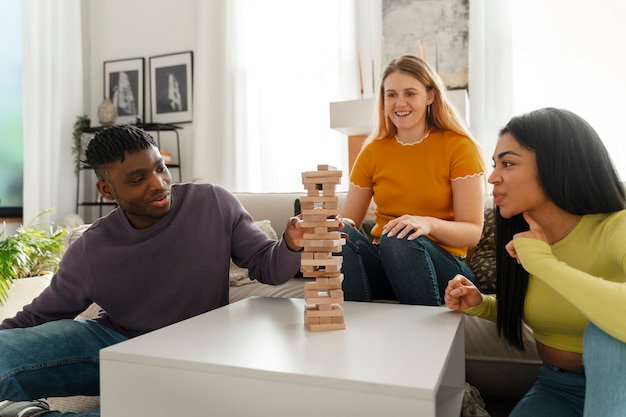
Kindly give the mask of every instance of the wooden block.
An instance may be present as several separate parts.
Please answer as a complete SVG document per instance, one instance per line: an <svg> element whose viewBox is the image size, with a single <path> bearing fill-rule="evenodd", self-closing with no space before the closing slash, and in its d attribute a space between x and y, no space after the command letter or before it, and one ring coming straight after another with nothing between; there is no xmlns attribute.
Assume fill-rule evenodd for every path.
<svg viewBox="0 0 626 417"><path fill-rule="evenodd" d="M302 185L315 184L327 184L332 185L334 188L336 185L341 183L341 176L334 177L332 176L319 176L315 177L302 177Z"/></svg>
<svg viewBox="0 0 626 417"><path fill-rule="evenodd" d="M312 239L310 243L310 246L319 247L331 247L342 246L346 244L346 239L342 238L338 238L340 239Z"/></svg>
<svg viewBox="0 0 626 417"><path fill-rule="evenodd" d="M327 267L326 265L325 271L330 273L331 272L340 272L341 270L341 265L328 265Z"/></svg>
<svg viewBox="0 0 626 417"><path fill-rule="evenodd" d="M301 266L300 270L303 274L303 277L310 278L315 278L317 279L321 277L324 278L334 278L340 276L340 271L327 271L324 269L320 269L313 266Z"/></svg>
<svg viewBox="0 0 626 417"><path fill-rule="evenodd" d="M315 306L305 306L305 317L344 317L344 311L341 305L330 305L330 308L325 310L321 310Z"/></svg>
<svg viewBox="0 0 626 417"><path fill-rule="evenodd" d="M341 265L343 261L343 256L331 256L330 258L324 259L302 259L301 264L302 266L306 265L323 266L334 266ZM303 253L304 255L309 253Z"/></svg>
<svg viewBox="0 0 626 417"><path fill-rule="evenodd" d="M319 320L319 324L331 324L332 322L332 317L320 317Z"/></svg>
<svg viewBox="0 0 626 417"><path fill-rule="evenodd" d="M336 170L319 170L317 171L308 171L302 172L302 178L336 177L341 177L342 175L342 171Z"/></svg>
<svg viewBox="0 0 626 417"><path fill-rule="evenodd" d="M338 204L338 197L334 196L325 197L323 196L303 196L299 198L300 200L301 205L304 203L308 204L311 203L316 204L316 203L324 205L329 204Z"/></svg>
<svg viewBox="0 0 626 417"><path fill-rule="evenodd" d="M342 304L344 301L343 297L332 297L319 293L317 297L306 297L304 301L308 304L323 305Z"/></svg>
<svg viewBox="0 0 626 417"><path fill-rule="evenodd" d="M301 219L306 222L325 222L328 218L328 216L322 213L318 214L303 214L301 215ZM313 210L316 211L318 210Z"/></svg>
<svg viewBox="0 0 626 417"><path fill-rule="evenodd" d="M305 289L304 294L305 299L311 298L315 298L319 297L319 292L317 289L313 289L311 290Z"/></svg>
<svg viewBox="0 0 626 417"><path fill-rule="evenodd" d="M303 252L301 254L301 259L314 259L314 255L313 253Z"/></svg>
<svg viewBox="0 0 626 417"><path fill-rule="evenodd" d="M324 221L313 221L315 222L307 221L303 221L301 224L302 227L309 228L316 228L320 227L333 228L337 228L339 225L339 220L335 219L328 219Z"/></svg>
<svg viewBox="0 0 626 417"><path fill-rule="evenodd" d="M323 193L321 193L325 196L334 196L335 194L335 188L333 187L332 189L328 188L323 188Z"/></svg>
<svg viewBox="0 0 626 417"><path fill-rule="evenodd" d="M329 215L330 217L334 217L339 214L337 209L315 208L311 208L313 209L303 209L301 214L303 215L301 216L310 215L325 215L328 219Z"/></svg>
<svg viewBox="0 0 626 417"><path fill-rule="evenodd" d="M307 329L312 332L330 331L335 330L342 330L346 328L345 323L332 323L330 324L307 324Z"/></svg>
<svg viewBox="0 0 626 417"><path fill-rule="evenodd" d="M342 246L330 247L324 247L308 246L304 246L304 250L308 252L320 252L337 253L341 253L342 251Z"/></svg>
<svg viewBox="0 0 626 417"><path fill-rule="evenodd" d="M315 282L309 282L305 283L305 291L309 290L313 290L317 291L326 290L326 291L330 290L341 289L341 285L343 280L342 278L317 278Z"/></svg>
<svg viewBox="0 0 626 417"><path fill-rule="evenodd" d="M341 298L343 301L344 295L343 290L341 289L333 289L328 291L328 295L332 298L337 298L337 299Z"/></svg>
<svg viewBox="0 0 626 417"><path fill-rule="evenodd" d="M327 231L324 227L322 233L304 233L303 237L304 241L313 240L311 241L320 240L335 240L341 238L341 232L336 231L332 232Z"/></svg>
<svg viewBox="0 0 626 417"><path fill-rule="evenodd" d="M331 322L334 323L341 324L345 324L345 318L342 314L342 316L335 316L331 317ZM321 320L320 323L321 325Z"/></svg>
<svg viewBox="0 0 626 417"><path fill-rule="evenodd" d="M325 164L320 164L318 165L317 166L317 170L320 171L333 171L337 170L337 168L331 165Z"/></svg>

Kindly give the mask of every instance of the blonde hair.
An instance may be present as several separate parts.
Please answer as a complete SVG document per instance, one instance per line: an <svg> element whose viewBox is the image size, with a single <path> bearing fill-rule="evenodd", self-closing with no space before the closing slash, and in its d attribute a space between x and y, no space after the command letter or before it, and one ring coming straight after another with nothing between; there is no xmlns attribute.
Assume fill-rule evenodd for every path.
<svg viewBox="0 0 626 417"><path fill-rule="evenodd" d="M397 133L397 128L386 115L384 107L384 81L390 74L398 72L412 76L424 85L428 91L433 93L434 99L427 114L428 129L445 130L450 130L467 137L475 141L471 132L459 116L455 109L447 100L445 92L445 87L441 79L427 62L415 56L405 55L391 61L384 72L380 85L379 92L376 100L374 129L367 139L366 144L374 140L394 137Z"/></svg>

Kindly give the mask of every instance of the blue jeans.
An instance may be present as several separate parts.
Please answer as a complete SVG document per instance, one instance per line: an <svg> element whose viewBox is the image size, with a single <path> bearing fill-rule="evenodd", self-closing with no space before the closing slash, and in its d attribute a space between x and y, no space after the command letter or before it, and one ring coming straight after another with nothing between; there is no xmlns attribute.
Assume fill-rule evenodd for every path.
<svg viewBox="0 0 626 417"><path fill-rule="evenodd" d="M583 360L585 366L587 379L586 399L584 407L584 417L591 417L600 416L605 417L616 417L626 415L626 382L624 378L626 374L626 344L608 335L591 322L585 330Z"/></svg>
<svg viewBox="0 0 626 417"><path fill-rule="evenodd" d="M342 250L343 260L342 270L344 275L343 289L345 299L349 301L370 301L378 299L397 300L403 304L425 305L438 306L443 304L445 289L449 280L457 274L461 274L474 281L474 274L461 257L454 256L426 237L422 236L412 241L393 237L381 236L379 244L372 244L368 238L359 231L347 224L343 230L348 236L346 243Z"/></svg>
<svg viewBox="0 0 626 417"><path fill-rule="evenodd" d="M540 369L538 378L530 389L513 409L509 417L582 417L584 404L586 379L584 371L569 371L544 363Z"/></svg>
<svg viewBox="0 0 626 417"><path fill-rule="evenodd" d="M60 320L29 328L0 330L0 400L22 401L50 397L61 397L77 395L99 395L99 350L128 339L126 337L91 320ZM68 416L100 416L99 409L84 413L65 413L55 412L45 413L45 416L55 417Z"/></svg>
<svg viewBox="0 0 626 417"><path fill-rule="evenodd" d="M583 417L621 417L626 415L626 383L624 379L626 372L626 344L608 335L591 322L584 331L583 360L586 370L575 372L562 370L548 364L543 364L538 378L534 385L516 406L509 417L524 417L528 416L543 417L567 417L572 416Z"/></svg>

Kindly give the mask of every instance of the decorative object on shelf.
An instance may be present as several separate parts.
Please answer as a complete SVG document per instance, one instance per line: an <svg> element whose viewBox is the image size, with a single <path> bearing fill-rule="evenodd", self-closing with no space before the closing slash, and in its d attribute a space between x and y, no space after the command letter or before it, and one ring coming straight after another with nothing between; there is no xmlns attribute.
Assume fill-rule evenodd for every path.
<svg viewBox="0 0 626 417"><path fill-rule="evenodd" d="M28 226L20 226L15 234L7 236L5 231L0 232L0 282L0 306L8 300L8 293L17 280L56 272L59 263L64 252L64 238L66 234L66 229L58 229L55 233L51 228L46 228L39 224L31 222ZM33 222L54 210L49 209L42 212Z"/></svg>
<svg viewBox="0 0 626 417"><path fill-rule="evenodd" d="M99 122L104 126L109 126L114 125L117 119L118 115L116 106L112 102L107 96L99 106L98 111Z"/></svg>
<svg viewBox="0 0 626 417"><path fill-rule="evenodd" d="M109 61L104 62L104 97L108 97L116 108L118 116L116 122L120 124L131 123L136 123L140 120L144 120L144 58L134 58L128 59Z"/></svg>
<svg viewBox="0 0 626 417"><path fill-rule="evenodd" d="M173 161L172 154L169 152L163 149L160 149L160 152L163 158L164 163L167 165L172 163Z"/></svg>
<svg viewBox="0 0 626 417"><path fill-rule="evenodd" d="M75 166L75 172L77 175L80 168L81 160L84 153L84 149L82 141L82 134L85 129L90 127L90 118L85 114L77 117L75 122L73 126L73 137L72 152L74 156Z"/></svg>
<svg viewBox="0 0 626 417"><path fill-rule="evenodd" d="M192 103L193 51L150 57L150 80L151 122L156 123L180 123L192 121Z"/></svg>

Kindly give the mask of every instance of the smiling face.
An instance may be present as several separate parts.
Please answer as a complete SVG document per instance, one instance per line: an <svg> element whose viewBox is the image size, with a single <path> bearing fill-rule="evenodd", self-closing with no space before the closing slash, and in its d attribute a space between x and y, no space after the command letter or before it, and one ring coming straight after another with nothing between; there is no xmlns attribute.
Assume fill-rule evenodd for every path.
<svg viewBox="0 0 626 417"><path fill-rule="evenodd" d="M493 157L494 163L494 170L488 179L493 188L494 204L498 206L502 217L510 218L520 213L538 211L545 207L553 205L547 197L540 183L536 161L535 152L522 146L510 133L505 133L498 141Z"/></svg>
<svg viewBox="0 0 626 417"><path fill-rule="evenodd" d="M171 176L157 148L153 146L148 149L126 154L123 162L117 161L108 165L105 178L97 182L98 191L108 200L115 200L125 214L132 226L138 229L146 228L156 223L168 213L171 207L170 196Z"/></svg>
<svg viewBox="0 0 626 417"><path fill-rule="evenodd" d="M397 128L399 139L412 140L420 139L416 136L422 135L427 128L426 119L427 106L433 102L434 97L434 93L428 90L425 85L412 76L401 72L395 72L388 75L383 82L384 96L384 104L385 114Z"/></svg>

